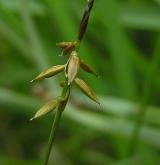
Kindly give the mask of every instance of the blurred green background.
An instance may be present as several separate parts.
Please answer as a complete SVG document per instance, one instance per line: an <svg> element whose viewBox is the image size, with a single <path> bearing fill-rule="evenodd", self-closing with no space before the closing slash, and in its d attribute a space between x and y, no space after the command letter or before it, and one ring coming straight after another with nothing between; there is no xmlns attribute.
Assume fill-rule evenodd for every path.
<svg viewBox="0 0 160 165"><path fill-rule="evenodd" d="M81 58L95 68L101 77L98 79L81 71L80 77L90 84L99 97L102 105L98 106L83 95L80 91L73 87L70 101L63 115L60 126L50 158L50 164L60 165L160 165L160 80L159 74L160 64L160 0L95 0L94 6L88 28L81 47L80 54ZM44 153L50 131L53 118L52 114L29 123L29 119L50 97L54 97L60 94L61 88L58 84L63 78L63 74L39 83L30 84L29 81L40 72L53 65L62 64L66 61L66 58L57 56L62 52L54 45L58 42L63 41L73 41L76 39L80 21L86 4L86 0L0 0L0 165L37 165L41 164L44 157ZM134 141L135 133L135 126L139 133L139 141ZM133 154L129 154L133 147L135 151Z"/></svg>

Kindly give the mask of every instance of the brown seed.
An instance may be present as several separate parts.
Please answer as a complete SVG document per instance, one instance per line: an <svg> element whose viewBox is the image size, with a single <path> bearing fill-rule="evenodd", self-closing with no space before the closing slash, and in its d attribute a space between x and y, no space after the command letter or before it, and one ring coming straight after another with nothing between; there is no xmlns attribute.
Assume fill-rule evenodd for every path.
<svg viewBox="0 0 160 165"><path fill-rule="evenodd" d="M36 78L31 81L32 82L42 80L46 78L52 77L53 76L63 71L65 67L65 65L56 65L58 66L53 66L45 71L44 71L37 76Z"/></svg>
<svg viewBox="0 0 160 165"><path fill-rule="evenodd" d="M62 52L61 56L70 54L72 52L76 45L76 42L61 42L56 45L61 48L62 48L63 51Z"/></svg>
<svg viewBox="0 0 160 165"><path fill-rule="evenodd" d="M74 47L74 45L70 45L68 46L65 48L64 48L63 52L65 55L69 54L73 51Z"/></svg>
<svg viewBox="0 0 160 165"><path fill-rule="evenodd" d="M37 111L36 114L29 120L32 120L45 115L52 111L53 110L57 107L59 103L62 99L61 97L59 97L55 98L55 99L50 101Z"/></svg>
<svg viewBox="0 0 160 165"><path fill-rule="evenodd" d="M83 93L89 97L91 99L97 103L100 104L100 102L98 100L96 95L91 88L92 87L90 87L82 80L78 78L77 79L76 77L75 82L79 87Z"/></svg>
<svg viewBox="0 0 160 165"><path fill-rule="evenodd" d="M98 74L87 64L82 60L80 62L80 66L83 70L96 76L98 76Z"/></svg>
<svg viewBox="0 0 160 165"><path fill-rule="evenodd" d="M74 80L79 70L80 62L79 58L76 51L73 51L71 54L71 55L66 67L66 75L68 78L68 85L70 85Z"/></svg>
<svg viewBox="0 0 160 165"><path fill-rule="evenodd" d="M80 42L78 39L77 41L71 42L62 42L55 44L62 49L62 54L61 52L60 56L66 55L69 55L75 48L79 46Z"/></svg>

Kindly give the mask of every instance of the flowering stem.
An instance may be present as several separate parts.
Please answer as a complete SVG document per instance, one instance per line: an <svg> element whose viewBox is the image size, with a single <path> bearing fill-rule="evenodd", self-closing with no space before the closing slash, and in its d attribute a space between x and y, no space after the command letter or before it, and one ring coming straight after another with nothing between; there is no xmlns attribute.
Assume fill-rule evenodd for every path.
<svg viewBox="0 0 160 165"><path fill-rule="evenodd" d="M44 165L47 165L48 163L49 157L51 150L53 142L55 138L56 134L60 121L60 120L62 113L61 111L57 110L54 121L52 125L50 136L49 138L47 147L45 155Z"/></svg>
<svg viewBox="0 0 160 165"><path fill-rule="evenodd" d="M68 93L68 97L67 94L69 89L67 83L67 78L65 84L65 86L64 87L61 95L65 100L60 103L56 112L55 119L54 117L54 122L53 122L50 134L47 146L46 152L45 154L44 165L47 165L48 163L49 158L51 150L56 134L57 130L59 126L60 121L62 114L62 113L64 110L68 100L69 95ZM67 99L65 99L66 97L67 96Z"/></svg>
<svg viewBox="0 0 160 165"><path fill-rule="evenodd" d="M68 78L66 78L63 89L62 94L61 93L62 100L59 104L55 117L51 130L50 136L48 142L47 148L46 150L45 157L43 165L47 165L48 163L49 158L52 146L53 143L55 138L56 134L60 121L62 114L62 113L64 110L68 101L69 96L70 94L70 90L71 86L69 85L68 84ZM80 25L79 34L78 32L77 46L75 47L75 51L78 52L80 47L80 43L84 35L87 28L88 23L91 10L93 6L94 0L88 0L88 2L82 18Z"/></svg>

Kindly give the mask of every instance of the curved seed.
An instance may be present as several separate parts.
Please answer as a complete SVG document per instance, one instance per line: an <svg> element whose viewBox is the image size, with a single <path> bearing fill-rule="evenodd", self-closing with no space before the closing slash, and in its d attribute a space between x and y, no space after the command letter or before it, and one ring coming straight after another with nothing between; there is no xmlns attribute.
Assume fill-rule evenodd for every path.
<svg viewBox="0 0 160 165"><path fill-rule="evenodd" d="M53 66L45 71L44 71L38 75L35 79L31 80L31 82L42 80L46 78L47 78L51 77L63 71L65 67L65 65L56 65L58 66Z"/></svg>
<svg viewBox="0 0 160 165"><path fill-rule="evenodd" d="M68 78L68 85L70 85L74 80L79 70L80 65L80 61L76 51L73 51L69 60L66 67L66 75Z"/></svg>
<svg viewBox="0 0 160 165"><path fill-rule="evenodd" d="M100 104L100 102L99 102L97 97L93 90L90 88L92 87L90 87L82 80L78 78L77 79L76 77L75 82L79 87L83 93L89 97L91 99L97 103Z"/></svg>
<svg viewBox="0 0 160 165"><path fill-rule="evenodd" d="M57 107L59 103L62 99L61 97L59 97L55 98L55 99L50 101L43 106L43 107L39 109L36 113L30 120L32 120L45 115L52 111Z"/></svg>
<svg viewBox="0 0 160 165"><path fill-rule="evenodd" d="M85 71L94 75L98 77L98 74L87 64L82 60L80 62L80 67Z"/></svg>

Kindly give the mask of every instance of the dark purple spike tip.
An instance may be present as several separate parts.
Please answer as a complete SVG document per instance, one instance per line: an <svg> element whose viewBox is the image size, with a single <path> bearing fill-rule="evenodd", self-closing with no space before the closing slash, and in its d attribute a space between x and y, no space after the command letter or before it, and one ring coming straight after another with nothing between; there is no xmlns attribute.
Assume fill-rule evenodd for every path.
<svg viewBox="0 0 160 165"><path fill-rule="evenodd" d="M78 36L78 40L82 40L83 37L85 33L87 27L90 14L94 3L94 0L88 0L88 2L83 15L80 25L80 28Z"/></svg>

